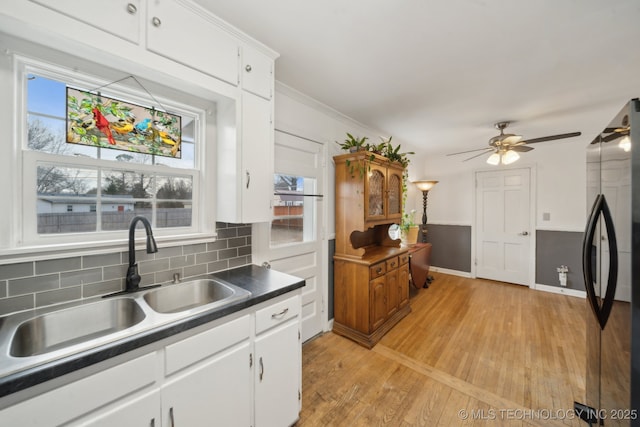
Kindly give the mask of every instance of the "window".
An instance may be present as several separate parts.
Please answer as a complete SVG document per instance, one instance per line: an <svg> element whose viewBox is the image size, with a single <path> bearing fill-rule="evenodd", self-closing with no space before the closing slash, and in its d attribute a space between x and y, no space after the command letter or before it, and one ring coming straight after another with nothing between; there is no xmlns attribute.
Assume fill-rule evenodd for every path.
<svg viewBox="0 0 640 427"><path fill-rule="evenodd" d="M274 185L275 201L273 209L273 218L271 224L271 246L315 240L315 221L314 214L315 198L311 195L315 194L315 179L281 174L274 174Z"/></svg>
<svg viewBox="0 0 640 427"><path fill-rule="evenodd" d="M21 75L24 82L24 138L19 155L22 159L22 203L24 215L21 235L16 237L17 241L30 245L56 245L60 243L77 242L79 232L84 242L106 241L126 237L120 232L116 238L112 233L127 229L132 218L138 214L151 220L155 235L178 239L185 235L194 236L212 233L215 222L200 221L204 216L201 211L211 204L195 196L205 193L203 186L211 181L211 176L204 180L205 136L212 134L205 124L205 109L162 98L157 92L154 97L134 79L129 83L105 83L103 79L25 60L21 65ZM67 85L89 91L100 86L103 96L155 108L161 98L161 107L182 118L181 158L166 157L132 151L67 143L66 131ZM193 104L213 109L216 103L187 96L194 99ZM86 116L87 129L95 125L94 117Z"/></svg>

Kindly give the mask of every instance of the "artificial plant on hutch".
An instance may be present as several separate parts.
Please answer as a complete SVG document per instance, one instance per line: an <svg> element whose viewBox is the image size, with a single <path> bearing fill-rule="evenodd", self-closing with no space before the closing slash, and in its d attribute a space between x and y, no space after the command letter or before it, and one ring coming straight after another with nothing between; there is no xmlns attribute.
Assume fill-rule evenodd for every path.
<svg viewBox="0 0 640 427"><path fill-rule="evenodd" d="M369 151L369 144L365 143L368 137L357 138L347 132L347 138L342 142L335 141L342 149L351 153L355 153L359 151ZM361 162L357 162L357 165L360 177L362 179L368 168L368 164L374 157L372 154L369 158ZM356 166L351 160L347 159L346 161L346 165L349 170L349 173L353 176Z"/></svg>

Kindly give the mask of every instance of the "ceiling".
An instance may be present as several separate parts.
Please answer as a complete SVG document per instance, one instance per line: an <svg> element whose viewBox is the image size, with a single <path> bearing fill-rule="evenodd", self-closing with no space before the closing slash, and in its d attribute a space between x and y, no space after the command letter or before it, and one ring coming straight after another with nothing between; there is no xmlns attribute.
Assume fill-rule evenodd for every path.
<svg viewBox="0 0 640 427"><path fill-rule="evenodd" d="M444 153L486 147L489 138L498 134L493 123L506 120L513 121L508 131L532 138L580 130L587 142L607 124L628 99L640 96L640 3L636 0L329 0L315 1L287 0L195 0L202 6L279 53L276 65L277 80L394 139L421 153ZM566 140L540 143L537 147Z"/></svg>

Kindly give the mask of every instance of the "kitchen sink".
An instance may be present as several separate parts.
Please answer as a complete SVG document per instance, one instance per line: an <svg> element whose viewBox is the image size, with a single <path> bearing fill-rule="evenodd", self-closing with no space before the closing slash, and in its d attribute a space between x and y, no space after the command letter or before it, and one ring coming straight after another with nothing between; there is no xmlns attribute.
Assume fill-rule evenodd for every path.
<svg viewBox="0 0 640 427"><path fill-rule="evenodd" d="M134 326L145 319L145 313L135 300L127 298L100 301L55 311L37 316L23 322L17 327L11 340L9 354L15 357L29 357L47 353L107 336Z"/></svg>
<svg viewBox="0 0 640 427"><path fill-rule="evenodd" d="M248 298L252 293L236 286L216 280L210 279L199 279L180 284L164 286L146 293L142 296L151 309L159 313L176 313L199 308L211 309L236 302Z"/></svg>

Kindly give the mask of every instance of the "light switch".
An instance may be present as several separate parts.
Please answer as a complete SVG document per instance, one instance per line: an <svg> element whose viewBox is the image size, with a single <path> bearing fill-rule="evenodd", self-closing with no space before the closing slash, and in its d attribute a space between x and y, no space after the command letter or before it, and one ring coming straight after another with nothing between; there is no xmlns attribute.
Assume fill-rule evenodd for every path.
<svg viewBox="0 0 640 427"><path fill-rule="evenodd" d="M548 212L544 212L543 215L543 221L550 221L550 213Z"/></svg>

